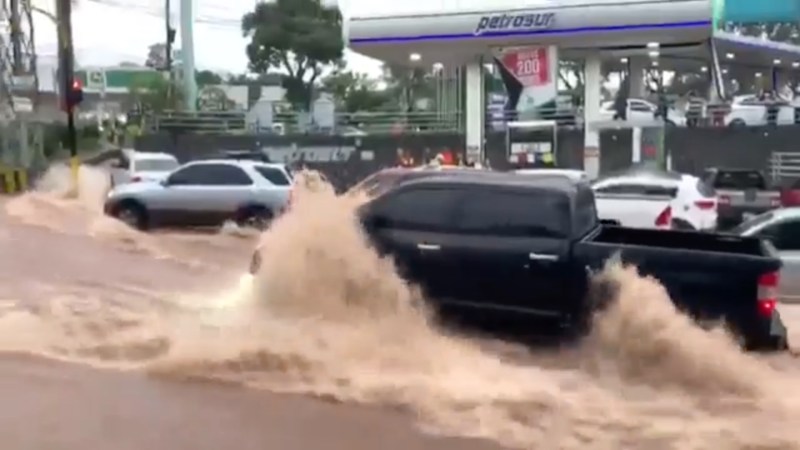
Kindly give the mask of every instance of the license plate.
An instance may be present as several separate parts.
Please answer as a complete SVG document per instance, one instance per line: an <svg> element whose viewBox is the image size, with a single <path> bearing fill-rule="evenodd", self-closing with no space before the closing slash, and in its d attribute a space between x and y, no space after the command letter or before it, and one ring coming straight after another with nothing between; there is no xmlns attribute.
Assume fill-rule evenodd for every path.
<svg viewBox="0 0 800 450"><path fill-rule="evenodd" d="M749 202L751 202L755 200L757 195L757 191L755 190L748 190L746 191L745 192L745 200Z"/></svg>
<svg viewBox="0 0 800 450"><path fill-rule="evenodd" d="M746 212L742 214L742 217L743 221L746 221L751 219L757 215L754 213L753 213Z"/></svg>

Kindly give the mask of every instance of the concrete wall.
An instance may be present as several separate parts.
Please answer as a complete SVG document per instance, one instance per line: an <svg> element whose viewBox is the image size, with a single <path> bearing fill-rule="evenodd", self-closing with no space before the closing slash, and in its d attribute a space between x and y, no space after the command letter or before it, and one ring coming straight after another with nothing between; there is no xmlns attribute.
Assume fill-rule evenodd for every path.
<svg viewBox="0 0 800 450"><path fill-rule="evenodd" d="M136 148L142 151L165 151L174 154L182 161L212 157L221 150L265 150L269 153L321 169L341 188L351 185L379 168L394 165L398 158L398 151L404 151L414 157L416 161L426 161L445 148L460 152L465 151L464 135L443 133L394 136L371 136L356 138L329 136L243 136L221 135L177 135L160 134L143 136L136 142ZM700 173L704 168L716 166L749 167L766 170L772 152L800 152L800 126L785 126L776 128L718 129L699 129L677 128L668 130L666 136L666 149L672 157L674 169L687 173ZM622 169L631 165L631 130L607 130L601 133L601 173ZM556 159L560 167L581 169L583 165L583 131L566 129L559 132ZM500 133L488 133L486 140L486 150L491 166L498 169L511 168L506 157L504 135Z"/></svg>

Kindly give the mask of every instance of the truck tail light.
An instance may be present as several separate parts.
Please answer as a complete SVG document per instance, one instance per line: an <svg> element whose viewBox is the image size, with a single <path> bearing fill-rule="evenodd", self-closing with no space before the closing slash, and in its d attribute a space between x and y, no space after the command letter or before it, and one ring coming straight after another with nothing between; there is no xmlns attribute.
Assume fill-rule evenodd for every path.
<svg viewBox="0 0 800 450"><path fill-rule="evenodd" d="M780 273L776 271L762 274L758 280L758 286L757 309L759 316L766 318L772 317L773 312L776 308L778 299L778 287L780 279Z"/></svg>

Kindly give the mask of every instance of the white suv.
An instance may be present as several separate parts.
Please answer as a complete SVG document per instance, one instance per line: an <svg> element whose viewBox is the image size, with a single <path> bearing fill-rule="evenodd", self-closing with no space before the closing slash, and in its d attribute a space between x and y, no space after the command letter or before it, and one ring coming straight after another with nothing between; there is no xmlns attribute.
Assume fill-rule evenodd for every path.
<svg viewBox="0 0 800 450"><path fill-rule="evenodd" d="M286 165L247 160L202 160L188 163L175 169L161 181L145 181L117 186L108 194L104 208L107 214L114 216L134 227L142 229L161 226L209 226L221 224L231 219L240 224L263 228L287 207L290 200L293 184L292 176Z"/></svg>

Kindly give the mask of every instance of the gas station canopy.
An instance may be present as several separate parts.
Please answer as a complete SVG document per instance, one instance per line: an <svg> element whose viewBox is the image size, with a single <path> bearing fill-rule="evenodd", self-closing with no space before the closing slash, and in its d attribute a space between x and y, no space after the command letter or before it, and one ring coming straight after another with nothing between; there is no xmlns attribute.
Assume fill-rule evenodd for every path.
<svg viewBox="0 0 800 450"><path fill-rule="evenodd" d="M728 63L763 68L779 67L790 70L800 68L800 47L759 38L741 36L716 29L713 24L723 16L726 3L729 14L746 14L736 7L738 0L660 0L523 0L514 8L495 8L489 0L485 0L485 6L471 10L443 11L437 13L350 17L345 23L345 33L351 50L394 64L427 66L438 65L449 67L460 66L482 55L489 60L494 51L507 47L553 45L558 47L560 59L579 59L590 53L599 53L605 59L616 59L649 54L656 44L661 57L701 63L711 61L710 41L714 43L721 64ZM753 4L780 2L780 0L760 1L748 0ZM784 0L794 3L798 0Z"/></svg>

